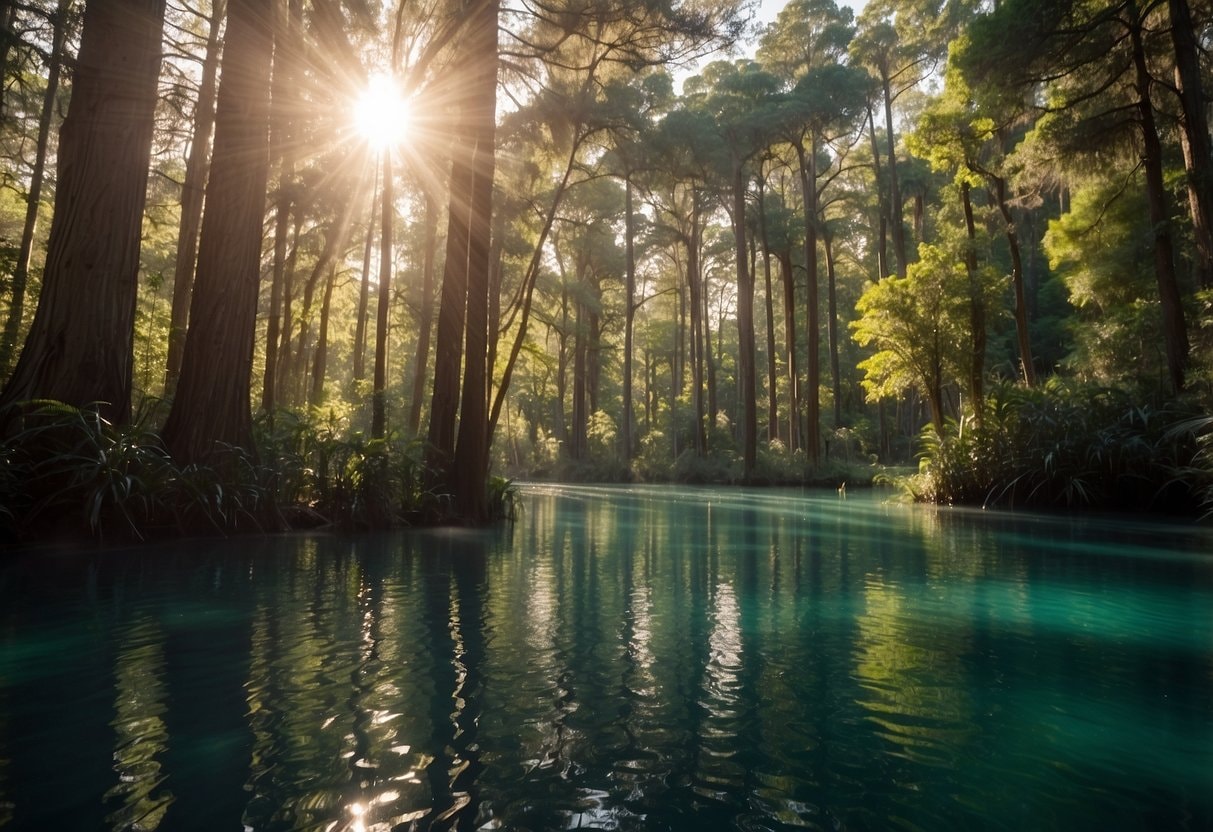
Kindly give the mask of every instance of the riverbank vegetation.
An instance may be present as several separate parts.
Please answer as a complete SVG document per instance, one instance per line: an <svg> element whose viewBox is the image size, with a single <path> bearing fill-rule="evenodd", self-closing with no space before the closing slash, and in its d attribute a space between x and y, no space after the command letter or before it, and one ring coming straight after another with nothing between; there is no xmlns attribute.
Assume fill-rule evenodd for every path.
<svg viewBox="0 0 1213 832"><path fill-rule="evenodd" d="M903 485L920 500L981 505L1116 508L1202 513L1213 496L1213 163L1208 120L1210 7L1190 0L1004 1L870 0L857 12L832 0L793 0L780 10L728 1L502 5L498 0L365 6L328 0L275 4L273 15L248 0L180 4L174 0L0 3L0 154L0 521L12 536L40 535L64 522L93 534L269 528L302 523L488 522L509 510L509 478L838 485L890 478L888 466L920 466Z"/></svg>

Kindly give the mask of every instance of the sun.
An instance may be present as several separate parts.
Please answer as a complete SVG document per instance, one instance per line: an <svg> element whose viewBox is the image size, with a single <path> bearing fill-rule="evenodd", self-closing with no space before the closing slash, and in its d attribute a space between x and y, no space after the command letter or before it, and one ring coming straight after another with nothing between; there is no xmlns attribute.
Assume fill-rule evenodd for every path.
<svg viewBox="0 0 1213 832"><path fill-rule="evenodd" d="M381 150L399 143L407 136L411 123L411 115L409 101L403 95L396 79L388 73L376 73L369 78L366 86L358 96L354 104L353 121L356 132L376 150Z"/></svg>

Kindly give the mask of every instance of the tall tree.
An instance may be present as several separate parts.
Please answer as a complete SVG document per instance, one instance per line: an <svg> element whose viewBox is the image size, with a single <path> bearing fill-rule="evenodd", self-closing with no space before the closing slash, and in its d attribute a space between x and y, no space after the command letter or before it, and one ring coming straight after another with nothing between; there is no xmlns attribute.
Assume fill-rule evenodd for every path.
<svg viewBox="0 0 1213 832"><path fill-rule="evenodd" d="M277 405L280 367L280 347L291 331L290 299L295 256L288 254L288 243L291 236L291 213L296 198L295 165L299 149L295 134L297 129L299 88L299 69L302 61L303 37L301 30L302 0L287 0L286 4L274 3L272 9L274 46L271 106L271 153L278 170L277 188L274 199L275 216L273 257L266 341L266 358L262 381L261 409L272 418ZM296 210L294 235L297 242L301 218ZM283 355L290 355L288 350L281 350Z"/></svg>
<svg viewBox="0 0 1213 832"><path fill-rule="evenodd" d="M177 392L163 430L163 440L178 463L207 462L221 457L225 445L252 450L250 389L260 269L262 226L267 193L270 77L274 43L268 0L231 0L217 103L214 147L200 240L194 291Z"/></svg>
<svg viewBox="0 0 1213 832"><path fill-rule="evenodd" d="M1204 90L1200 60L1202 50L1198 43L1188 0L1168 0L1171 38L1175 57L1175 86L1180 102L1180 138L1187 176L1186 180L1192 229L1196 250L1196 272L1202 286L1213 289L1213 143L1210 139L1208 120L1206 116L1208 100Z"/></svg>
<svg viewBox="0 0 1213 832"><path fill-rule="evenodd" d="M1154 2L1144 6L1133 0L1102 0L1096 3L1007 0L994 12L976 20L970 32L973 42L965 69L974 86L988 84L1021 91L1047 86L1035 140L1052 149L1054 155L1072 160L1092 157L1101 151L1129 151L1123 157L1144 173L1154 252L1154 266L1170 386L1177 391L1184 388L1189 360L1187 325L1174 259L1175 242L1171 218L1170 193L1164 177L1164 154L1156 113L1157 82L1151 74L1148 40L1154 33L1150 23Z"/></svg>
<svg viewBox="0 0 1213 832"><path fill-rule="evenodd" d="M11 365L25 311L25 298L44 181L51 125L54 118L69 23L70 0L60 0L52 19L53 23L52 46L48 60L48 74L44 91L36 142L34 163L31 169L25 216L19 248L10 283L10 305L0 338L0 378L6 374Z"/></svg>
<svg viewBox="0 0 1213 832"><path fill-rule="evenodd" d="M407 428L410 435L417 435L420 431L422 407L433 323L434 307L434 278L437 249L438 215L439 205L431 189L426 185L425 190L423 259L418 318L418 339L414 362L413 377Z"/></svg>
<svg viewBox="0 0 1213 832"><path fill-rule="evenodd" d="M380 251L376 314L376 330L372 386L372 411L371 434L373 438L383 438L386 434L386 400L388 333L393 267L395 209L392 149L384 147L381 160L382 168L381 202Z"/></svg>
<svg viewBox="0 0 1213 832"><path fill-rule="evenodd" d="M131 399L133 324L136 305L140 239L146 193L164 14L164 0L93 0L86 8L81 46L75 68L72 99L59 136L59 172L42 289L32 326L14 372L0 396L0 406L33 399L56 399L79 407L98 403L104 417L120 422L128 419Z"/></svg>
<svg viewBox="0 0 1213 832"><path fill-rule="evenodd" d="M757 455L757 375L754 312L754 276L749 268L747 251L746 210L751 161L774 137L769 115L762 110L773 110L772 103L779 81L752 61L737 65L718 63L710 65L704 72L711 91L705 104L715 116L728 153L729 211L732 219L737 280L738 369L742 411L743 477L748 482L753 478Z"/></svg>
<svg viewBox="0 0 1213 832"><path fill-rule="evenodd" d="M195 106L193 130L181 197L181 211L175 263L165 385L166 393L172 394L180 371L181 354L184 343L196 261L198 236L202 215L213 126L218 67L221 46L220 31L224 16L225 0L216 0L211 11L208 36L197 100Z"/></svg>

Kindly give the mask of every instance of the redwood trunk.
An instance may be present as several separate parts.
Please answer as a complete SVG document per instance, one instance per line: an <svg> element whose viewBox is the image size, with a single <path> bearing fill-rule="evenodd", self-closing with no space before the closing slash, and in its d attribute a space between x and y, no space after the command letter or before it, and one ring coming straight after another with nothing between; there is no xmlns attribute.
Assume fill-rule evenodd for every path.
<svg viewBox="0 0 1213 832"><path fill-rule="evenodd" d="M1184 390L1189 354L1189 344L1183 307L1176 276L1163 169L1162 149L1157 130L1151 96L1152 81L1147 66L1135 3L1129 3L1134 19L1130 32L1138 97L1137 106L1143 142L1143 164L1146 175L1148 210L1153 231L1155 272L1161 302L1163 333L1169 380L1175 393Z"/></svg>
<svg viewBox="0 0 1213 832"><path fill-rule="evenodd" d="M181 213L175 264L165 382L166 395L172 395L180 372L182 351L184 344L197 255L198 235L201 223L212 132L214 124L217 74L221 41L219 35L224 12L223 0L218 1L213 10L194 120L194 126L181 197Z"/></svg>
<svg viewBox="0 0 1213 832"><path fill-rule="evenodd" d="M119 423L129 418L132 380L133 325L136 306L140 243L161 52L164 0L95 0L86 6L82 42L75 68L72 100L60 133L57 189L40 299L31 328L15 370L0 398L0 406L33 399L56 399L78 407L98 403L103 416Z"/></svg>
<svg viewBox="0 0 1213 832"><path fill-rule="evenodd" d="M1201 287L1213 288L1213 160L1200 67L1200 48L1196 40L1188 0L1169 0L1172 41L1175 53L1175 74L1181 107L1180 136L1186 171L1190 213L1197 252L1196 271Z"/></svg>
<svg viewBox="0 0 1213 832"><path fill-rule="evenodd" d="M162 434L166 445L179 464L212 461L226 445L252 450L250 392L268 164L269 88L273 39L266 0L231 0L216 116L216 132L207 200L212 209L205 212L200 236L198 264L178 390Z"/></svg>

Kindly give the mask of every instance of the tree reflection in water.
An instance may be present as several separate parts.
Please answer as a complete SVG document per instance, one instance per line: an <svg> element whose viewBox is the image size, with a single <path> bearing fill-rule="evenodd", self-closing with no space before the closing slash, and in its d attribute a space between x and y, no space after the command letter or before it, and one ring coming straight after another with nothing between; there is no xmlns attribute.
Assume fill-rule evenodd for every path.
<svg viewBox="0 0 1213 832"><path fill-rule="evenodd" d="M1213 681L1213 574L1207 532L1175 532L1162 547L1154 528L890 507L855 493L846 502L780 491L570 487L532 490L516 527L486 532L443 530L351 537L281 537L49 559L19 557L0 566L0 815L14 828L247 828L252 830L832 828L1018 827L1038 819L1083 825L1145 818L1151 826L1213 825L1206 774L1213 769L1213 730L1207 696Z"/></svg>

